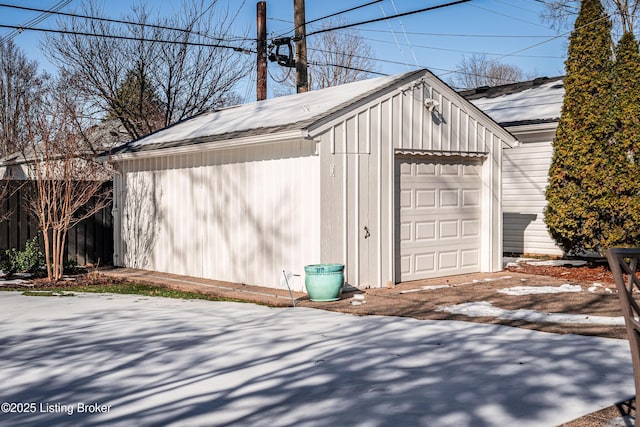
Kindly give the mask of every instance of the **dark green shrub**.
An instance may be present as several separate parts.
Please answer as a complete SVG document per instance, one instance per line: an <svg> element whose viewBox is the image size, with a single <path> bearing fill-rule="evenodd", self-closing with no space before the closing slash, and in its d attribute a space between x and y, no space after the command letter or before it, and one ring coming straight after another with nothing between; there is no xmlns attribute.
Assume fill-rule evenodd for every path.
<svg viewBox="0 0 640 427"><path fill-rule="evenodd" d="M35 236L27 242L24 250L21 251L14 248L6 250L4 258L0 267L5 274L12 275L18 272L23 272L36 273L45 266L45 259L39 246L38 236Z"/></svg>

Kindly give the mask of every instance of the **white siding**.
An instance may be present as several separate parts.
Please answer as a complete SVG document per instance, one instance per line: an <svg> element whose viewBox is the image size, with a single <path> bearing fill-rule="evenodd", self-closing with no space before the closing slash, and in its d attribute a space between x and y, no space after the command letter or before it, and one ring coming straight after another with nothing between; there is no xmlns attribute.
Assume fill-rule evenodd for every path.
<svg viewBox="0 0 640 427"><path fill-rule="evenodd" d="M258 145L256 141L279 139L279 133L249 136L243 139L216 142L219 148L195 153L197 146L181 147L179 151L193 154L162 155L162 150L139 154L150 156L147 160L120 158L123 203L119 204L122 233L121 258L126 266L278 288L282 269L303 273L303 265L318 263L344 263L347 283L363 288L384 286L395 282L398 265L395 260L397 226L394 213L398 194L395 177L395 160L397 155L453 160L461 163L470 156L479 161L481 225L479 271L501 270L502 241L501 180L502 146L513 141L511 136L433 75L426 71L377 92L350 106L325 116L298 134L311 139ZM433 110L424 106L426 99L436 100L437 107ZM299 279L295 289L303 290L303 282Z"/></svg>
<svg viewBox="0 0 640 427"><path fill-rule="evenodd" d="M513 139L436 78L427 78L421 82L410 82L366 104L360 106L321 127L313 134L320 142L321 172L321 262L337 262L346 264L345 274L348 283L361 288L382 286L396 282L397 265L396 258L396 236L398 232L394 219L396 201L395 162L395 150L415 150L417 156L430 155L437 158L460 159L467 153L487 153L481 159L482 224L480 271L496 271L501 269L502 244L501 179L502 145ZM426 98L435 99L439 104L433 112L423 106Z"/></svg>
<svg viewBox="0 0 640 427"><path fill-rule="evenodd" d="M310 141L299 141L130 161L122 162L122 184L125 196L121 210L122 221L123 261L124 266L256 285L279 287L283 268L302 275L304 266L319 257L319 160L315 153L315 144ZM303 291L303 282L297 279L295 289Z"/></svg>
<svg viewBox="0 0 640 427"><path fill-rule="evenodd" d="M544 220L544 209L546 205L545 192L548 180L548 172L553 152L551 142L527 142L510 149L504 149L503 177L504 251L517 253L534 254L562 255L562 251L555 243L549 235Z"/></svg>

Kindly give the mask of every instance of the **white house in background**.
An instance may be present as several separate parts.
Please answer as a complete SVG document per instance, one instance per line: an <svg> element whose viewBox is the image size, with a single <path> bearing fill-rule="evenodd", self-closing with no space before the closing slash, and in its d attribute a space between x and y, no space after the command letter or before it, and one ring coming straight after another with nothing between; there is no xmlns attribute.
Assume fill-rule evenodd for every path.
<svg viewBox="0 0 640 427"><path fill-rule="evenodd" d="M550 236L544 221L544 209L546 205L545 192L548 180L548 172L552 157L552 143L561 113L564 94L563 77L554 77L495 87L485 87L459 93L499 123L518 139L518 143L503 151L503 173L504 251L514 253L560 255L564 254Z"/></svg>
<svg viewBox="0 0 640 427"><path fill-rule="evenodd" d="M360 288L385 286L389 283L472 272L501 270L502 246L501 178L502 148L515 142L514 137L427 70L416 71L243 105L197 116L115 149L109 157L119 171L114 183L115 265L279 288L283 269L303 274L304 264L343 263L347 282ZM303 280L298 280L294 288L303 290Z"/></svg>

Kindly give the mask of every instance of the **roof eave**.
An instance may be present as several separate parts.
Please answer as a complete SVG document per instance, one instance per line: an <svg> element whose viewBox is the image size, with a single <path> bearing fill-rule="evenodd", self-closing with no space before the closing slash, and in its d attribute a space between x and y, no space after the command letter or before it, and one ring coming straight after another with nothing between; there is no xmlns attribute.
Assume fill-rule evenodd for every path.
<svg viewBox="0 0 640 427"><path fill-rule="evenodd" d="M129 160L143 158L151 158L175 155L189 154L195 151L214 151L224 149L253 145L268 144L297 140L306 140L310 139L309 134L306 129L291 130L250 136L219 140L197 144L189 144L172 147L156 149L135 151L130 151L114 154L105 154L98 157L98 161L116 161Z"/></svg>

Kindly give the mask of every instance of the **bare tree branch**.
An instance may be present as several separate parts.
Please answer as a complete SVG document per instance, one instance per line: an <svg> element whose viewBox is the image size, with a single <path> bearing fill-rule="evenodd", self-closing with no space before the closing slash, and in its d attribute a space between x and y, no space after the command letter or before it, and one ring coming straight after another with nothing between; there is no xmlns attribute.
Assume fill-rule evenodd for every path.
<svg viewBox="0 0 640 427"><path fill-rule="evenodd" d="M489 60L486 55L478 54L474 54L468 57L463 56L461 61L457 65L458 72L451 78L452 85L459 88L467 89L485 86L495 86L517 82L526 79L525 73L517 66L511 65Z"/></svg>
<svg viewBox="0 0 640 427"><path fill-rule="evenodd" d="M27 206L38 222L43 238L48 279L55 282L63 276L64 250L68 230L82 220L94 214L109 204L111 195L110 187L104 184L112 177L105 163L97 163L91 144L83 136L78 127L78 111L75 99L71 99L64 83L49 87L46 97L30 107L38 112L27 120L26 129L29 146L23 149L22 159L28 171L28 177L33 183L35 190L27 199Z"/></svg>
<svg viewBox="0 0 640 427"><path fill-rule="evenodd" d="M308 55L307 61L309 65L308 73L311 91L365 79L370 77L369 71L375 71L376 67L373 49L355 30L337 30L322 33L307 40L308 45L307 49ZM274 78L282 83L273 91L278 95L285 95L295 92L295 73L291 73L285 68L278 68L274 73ZM322 28L330 28L335 26L336 22L328 21Z"/></svg>
<svg viewBox="0 0 640 427"><path fill-rule="evenodd" d="M226 105L234 96L235 85L247 74L250 66L249 57L231 49L210 46L222 35L230 33L234 18L227 12L214 7L217 3L193 0L183 5L181 15L158 19L154 23L162 26L121 25L103 21L72 18L60 22L60 27L66 30L109 36L127 36L134 40L117 40L106 37L91 37L69 34L60 34L47 37L46 48L52 60L69 74L78 76L79 87L102 115L107 113L121 121L132 138L138 138L153 131L204 111ZM145 3L133 8L127 21L145 24L151 23L149 7ZM84 5L84 15L105 16L93 0ZM125 85L138 90L123 97ZM154 99L154 108L149 108L148 99ZM178 28L183 31L167 29Z"/></svg>

